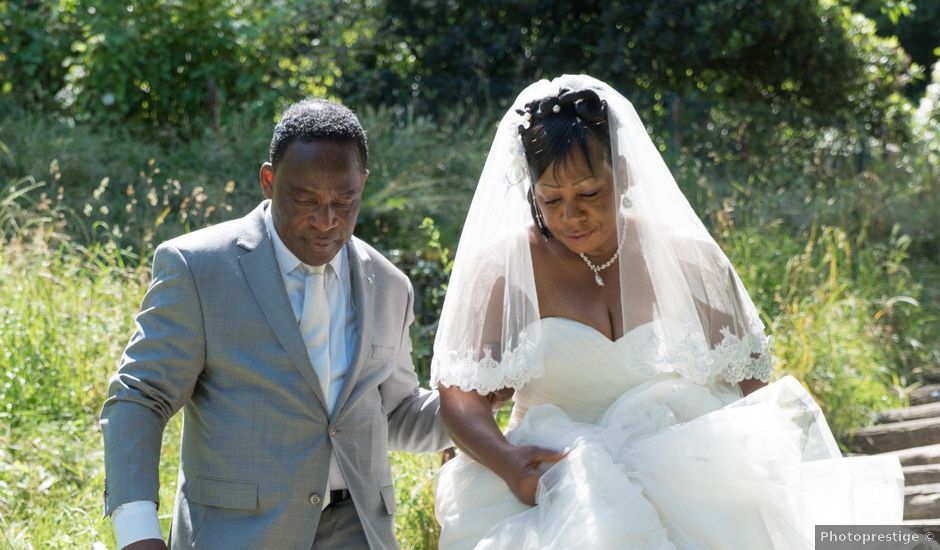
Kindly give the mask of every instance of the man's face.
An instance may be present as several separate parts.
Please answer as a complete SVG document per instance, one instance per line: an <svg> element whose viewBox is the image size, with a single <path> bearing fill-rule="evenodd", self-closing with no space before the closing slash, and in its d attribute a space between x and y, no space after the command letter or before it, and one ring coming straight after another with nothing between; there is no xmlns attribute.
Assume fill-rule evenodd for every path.
<svg viewBox="0 0 940 550"><path fill-rule="evenodd" d="M327 264L352 236L361 204L361 198L368 172L361 164L357 147L354 142L339 142L316 140L309 142L295 141L289 145L276 170L267 162L261 167L260 181L265 197L271 199L272 216L278 235L290 251L305 264L317 266Z"/></svg>

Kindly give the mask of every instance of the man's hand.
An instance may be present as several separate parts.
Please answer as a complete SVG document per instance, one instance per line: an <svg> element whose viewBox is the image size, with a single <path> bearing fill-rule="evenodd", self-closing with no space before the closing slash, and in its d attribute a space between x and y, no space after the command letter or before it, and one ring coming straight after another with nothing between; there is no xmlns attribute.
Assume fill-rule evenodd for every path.
<svg viewBox="0 0 940 550"><path fill-rule="evenodd" d="M503 476L514 495L522 502L528 505L534 505L538 482L542 474L541 463L555 463L565 457L565 453L558 452L534 446L519 446L514 449L508 462L506 472Z"/></svg>
<svg viewBox="0 0 940 550"><path fill-rule="evenodd" d="M167 550L167 544L161 539L144 539L130 544L124 547L122 550Z"/></svg>

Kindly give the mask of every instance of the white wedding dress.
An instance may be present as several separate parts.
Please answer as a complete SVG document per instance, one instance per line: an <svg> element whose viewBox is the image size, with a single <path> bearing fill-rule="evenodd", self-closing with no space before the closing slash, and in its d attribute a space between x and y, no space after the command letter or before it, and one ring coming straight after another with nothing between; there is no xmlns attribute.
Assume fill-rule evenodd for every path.
<svg viewBox="0 0 940 550"><path fill-rule="evenodd" d="M544 376L534 379L517 392L507 437L512 443L570 450L564 460L548 468L541 479L535 508L520 504L500 478L462 453L442 467L434 506L442 529L440 549L692 549L812 549L815 524L890 524L902 521L903 477L897 457L842 457L818 406L795 378L786 377L741 399L738 387L713 379L704 382L656 365L656 336L651 324L641 325L613 342L591 327L570 319L548 318L541 321Z"/></svg>

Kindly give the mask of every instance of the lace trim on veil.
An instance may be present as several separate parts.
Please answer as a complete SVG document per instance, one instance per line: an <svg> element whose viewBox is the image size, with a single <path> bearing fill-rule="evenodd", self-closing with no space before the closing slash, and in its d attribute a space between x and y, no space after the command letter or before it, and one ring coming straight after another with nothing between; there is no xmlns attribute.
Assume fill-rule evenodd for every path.
<svg viewBox="0 0 940 550"><path fill-rule="evenodd" d="M636 367L649 375L660 373L674 373L695 383L706 384L717 379L730 384L736 384L748 378L768 382L773 372L772 353L773 347L772 338L761 334L750 334L739 337L726 328L721 331L723 338L716 348L708 348L703 338L692 331L685 331L685 336L678 341L665 338L657 331L653 331L645 341L635 346L635 353L644 359L636 363ZM456 386L466 391L476 391L483 395L507 388L520 389L531 380L543 376L545 372L539 344L521 334L521 343L511 351L504 352L502 361L495 360L489 348L481 359L477 357L478 353L469 351L462 354L453 351L442 357L433 357L431 388L441 384L448 387Z"/></svg>
<svg viewBox="0 0 940 550"><path fill-rule="evenodd" d="M753 379L768 382L773 372L772 353L773 347L772 338L762 334L748 334L742 337L725 328L720 331L723 338L716 347L709 347L702 334L692 330L676 331L671 334L684 334L680 339L664 337L661 332L654 331L641 347L639 354L646 359L644 369L646 373L672 372L699 384L706 384L716 379L735 385L745 379Z"/></svg>
<svg viewBox="0 0 940 550"><path fill-rule="evenodd" d="M761 335L749 334L742 338L733 334L727 329L723 329L724 340L711 352L717 366L725 365L717 375L722 379L731 384L735 384L749 378L755 379L765 383L769 381L773 371L772 355L773 347L772 337Z"/></svg>
<svg viewBox="0 0 940 550"><path fill-rule="evenodd" d="M433 389L439 384L450 387L456 386L465 391L474 390L484 395L506 388L520 389L531 380L544 375L544 367L538 345L522 333L519 344L514 350L503 352L501 361L493 357L491 349L487 348L483 357L478 359L478 352L470 351L463 353L451 351L441 358L435 356L432 360L432 374L430 384Z"/></svg>

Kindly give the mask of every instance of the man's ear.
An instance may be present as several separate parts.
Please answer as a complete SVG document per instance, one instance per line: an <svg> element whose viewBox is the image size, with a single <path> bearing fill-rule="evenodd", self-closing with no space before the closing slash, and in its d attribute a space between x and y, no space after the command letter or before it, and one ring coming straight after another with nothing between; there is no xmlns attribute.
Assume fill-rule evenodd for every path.
<svg viewBox="0 0 940 550"><path fill-rule="evenodd" d="M265 198L271 199L273 195L273 185L274 173L272 164L269 161L262 164L259 173L259 183L262 189Z"/></svg>

